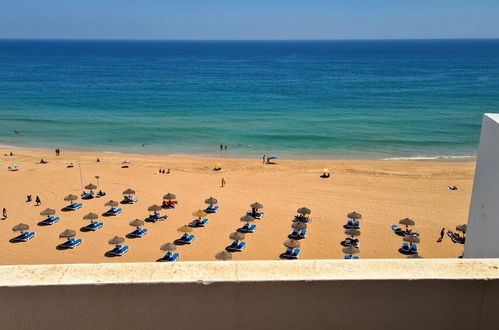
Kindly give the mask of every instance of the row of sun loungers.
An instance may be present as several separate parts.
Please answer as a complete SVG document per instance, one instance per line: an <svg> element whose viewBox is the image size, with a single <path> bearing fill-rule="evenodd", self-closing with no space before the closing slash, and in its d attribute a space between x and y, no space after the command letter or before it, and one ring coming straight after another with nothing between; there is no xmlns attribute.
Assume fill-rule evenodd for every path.
<svg viewBox="0 0 499 330"><path fill-rule="evenodd" d="M358 256L345 255L344 258L344 259L348 260L352 259L356 260L361 258Z"/></svg>

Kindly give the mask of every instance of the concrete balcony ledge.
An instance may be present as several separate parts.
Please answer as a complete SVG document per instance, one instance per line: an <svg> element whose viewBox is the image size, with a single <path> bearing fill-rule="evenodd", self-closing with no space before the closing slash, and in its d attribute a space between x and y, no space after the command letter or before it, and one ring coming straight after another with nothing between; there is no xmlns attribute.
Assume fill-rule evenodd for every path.
<svg viewBox="0 0 499 330"><path fill-rule="evenodd" d="M205 330L304 329L452 329L496 329L499 322L499 259L424 259L370 260L243 261L237 262L182 262L170 264L150 263L129 263L0 266L0 329L53 329L68 328L72 330L87 329L201 329Z"/></svg>
<svg viewBox="0 0 499 330"><path fill-rule="evenodd" d="M22 265L0 266L0 287L40 286L53 285L129 284L137 283L191 283L208 284L216 282L251 282L296 281L391 280L488 280L499 278L499 259L367 259L365 260L314 260L292 261L253 261L153 263L120 263L45 265Z"/></svg>

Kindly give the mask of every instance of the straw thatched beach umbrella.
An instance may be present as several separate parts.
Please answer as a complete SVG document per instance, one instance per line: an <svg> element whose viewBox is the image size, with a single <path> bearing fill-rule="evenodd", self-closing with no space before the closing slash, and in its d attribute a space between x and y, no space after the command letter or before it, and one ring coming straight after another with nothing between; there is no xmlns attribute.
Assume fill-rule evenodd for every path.
<svg viewBox="0 0 499 330"><path fill-rule="evenodd" d="M70 201L71 204L73 204L73 200L74 201L78 199L78 196L71 194L70 194L65 197L64 198L65 201Z"/></svg>
<svg viewBox="0 0 499 330"><path fill-rule="evenodd" d="M417 237L412 235L408 235L403 237L403 241L411 243L410 244L410 245L420 243L420 239Z"/></svg>
<svg viewBox="0 0 499 330"><path fill-rule="evenodd" d="M361 234L360 230L354 229L355 228L350 228L345 231L345 234L351 236L352 238L356 236L360 236Z"/></svg>
<svg viewBox="0 0 499 330"><path fill-rule="evenodd" d="M230 239L238 241L243 240L245 239L245 235L239 232L234 232L229 235L229 237Z"/></svg>
<svg viewBox="0 0 499 330"><path fill-rule="evenodd" d="M143 226L145 222L144 221L139 219L134 219L136 220L132 220L129 224L131 226L138 227Z"/></svg>
<svg viewBox="0 0 499 330"><path fill-rule="evenodd" d="M255 221L255 218L248 214L240 218L240 221L247 222L249 225L249 222Z"/></svg>
<svg viewBox="0 0 499 330"><path fill-rule="evenodd" d="M55 214L57 212L53 209L48 208L40 212L40 215L45 216L50 216Z"/></svg>
<svg viewBox="0 0 499 330"><path fill-rule="evenodd" d="M154 204L148 207L148 211L154 212L159 211L163 208L162 207L158 205Z"/></svg>
<svg viewBox="0 0 499 330"><path fill-rule="evenodd" d="M126 240L122 237L116 236L114 237L107 242L110 244L115 244L115 245L123 243Z"/></svg>
<svg viewBox="0 0 499 330"><path fill-rule="evenodd" d="M203 217L207 216L207 213L202 210L199 210L195 211L191 214L194 216L198 217L200 219Z"/></svg>
<svg viewBox="0 0 499 330"><path fill-rule="evenodd" d="M216 253L215 258L222 261L231 260L232 258L232 254L226 251L223 251Z"/></svg>
<svg viewBox="0 0 499 330"><path fill-rule="evenodd" d="M60 233L59 237L62 238L70 238L76 236L76 232L75 230L67 229L66 230Z"/></svg>
<svg viewBox="0 0 499 330"><path fill-rule="evenodd" d="M305 207L302 207L298 209L297 212L298 213L304 216L307 215L311 214L311 210L310 209Z"/></svg>
<svg viewBox="0 0 499 330"><path fill-rule="evenodd" d="M98 218L98 215L94 213L88 213L87 215L83 216L83 219L86 220L90 220L92 221Z"/></svg>
<svg viewBox="0 0 499 330"><path fill-rule="evenodd" d="M411 219L407 218L406 218L399 220L399 224L400 224L408 226L413 226L415 225L415 221Z"/></svg>
<svg viewBox="0 0 499 330"><path fill-rule="evenodd" d="M166 243L162 245L161 244L160 250L167 252L171 252L175 250L176 250L177 246L175 244L171 243Z"/></svg>
<svg viewBox="0 0 499 330"><path fill-rule="evenodd" d="M306 229L308 225L306 223L300 222L293 222L291 226L291 227L295 229L300 230Z"/></svg>
<svg viewBox="0 0 499 330"><path fill-rule="evenodd" d="M29 225L21 223L19 223L19 224L12 227L12 230L15 231L20 231L22 233L24 231L29 229Z"/></svg>
<svg viewBox="0 0 499 330"><path fill-rule="evenodd" d="M176 198L176 195L171 193L167 193L167 194L163 196L163 199L167 200L171 200Z"/></svg>
<svg viewBox="0 0 499 330"><path fill-rule="evenodd" d="M264 207L261 203L257 202L254 203L249 206L253 209L257 209L255 210L262 209Z"/></svg>
<svg viewBox="0 0 499 330"><path fill-rule="evenodd" d="M348 213L347 216L349 219L358 220L362 218L362 215L360 213L353 211L355 212Z"/></svg>
<svg viewBox="0 0 499 330"><path fill-rule="evenodd" d="M105 206L115 207L119 205L119 203L113 200L108 201L106 204L105 202Z"/></svg>
<svg viewBox="0 0 499 330"><path fill-rule="evenodd" d="M350 255L356 254L360 252L359 248L355 247L350 245L350 246L345 247L341 250L346 254Z"/></svg>
<svg viewBox="0 0 499 330"><path fill-rule="evenodd" d="M296 240L292 239L288 239L290 240L286 240L284 243L285 246L292 249L300 247L300 242Z"/></svg>
<svg viewBox="0 0 499 330"><path fill-rule="evenodd" d="M205 200L206 205L207 204L213 205L218 203L217 199L212 197L211 197Z"/></svg>
<svg viewBox="0 0 499 330"><path fill-rule="evenodd" d="M90 190L97 189L97 186L91 183L87 185L83 188Z"/></svg>
<svg viewBox="0 0 499 330"><path fill-rule="evenodd" d="M456 230L460 231L464 233L466 233L467 229L467 225L465 224L460 225L456 226Z"/></svg>
<svg viewBox="0 0 499 330"><path fill-rule="evenodd" d="M176 231L186 233L194 231L192 230L194 229L188 226L189 225L185 225L176 229L178 230Z"/></svg>
<svg viewBox="0 0 499 330"><path fill-rule="evenodd" d="M129 188L130 189L126 189L125 192L124 190L122 194L125 195L134 195L136 192L133 190Z"/></svg>

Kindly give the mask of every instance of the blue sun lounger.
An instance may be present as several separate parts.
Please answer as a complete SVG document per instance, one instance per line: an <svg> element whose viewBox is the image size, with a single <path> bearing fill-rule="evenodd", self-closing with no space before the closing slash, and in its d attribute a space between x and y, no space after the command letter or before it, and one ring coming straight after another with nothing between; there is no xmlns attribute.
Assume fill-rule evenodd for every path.
<svg viewBox="0 0 499 330"><path fill-rule="evenodd" d="M74 249L76 247L82 243L82 239L69 238L67 241L61 244L61 247L66 248Z"/></svg>
<svg viewBox="0 0 499 330"><path fill-rule="evenodd" d="M354 220L347 220L347 222L346 227L349 228L353 228L354 226Z"/></svg>
<svg viewBox="0 0 499 330"><path fill-rule="evenodd" d="M299 249L294 249L288 248L284 254L285 259L286 258L293 259L298 259L299 255L301 252L301 250Z"/></svg>
<svg viewBox="0 0 499 330"><path fill-rule="evenodd" d="M83 204L81 203L75 203L71 204L65 207L64 210L70 211L74 211L78 209L82 208Z"/></svg>
<svg viewBox="0 0 499 330"><path fill-rule="evenodd" d="M410 246L410 252L413 253L418 253L419 249L418 250L418 246L413 244L413 245Z"/></svg>
<svg viewBox="0 0 499 330"><path fill-rule="evenodd" d="M246 244L247 243L243 242L233 241L233 242L227 249L231 250L232 251L240 252L245 248Z"/></svg>
<svg viewBox="0 0 499 330"><path fill-rule="evenodd" d="M307 236L307 231L308 230L305 229L301 230L301 231L299 235L300 238L306 238Z"/></svg>
<svg viewBox="0 0 499 330"><path fill-rule="evenodd" d="M361 259L357 256L345 255L344 259L349 260L353 259L356 260Z"/></svg>
<svg viewBox="0 0 499 330"><path fill-rule="evenodd" d="M92 222L92 223L84 227L86 229L91 231L95 231L103 227L103 222Z"/></svg>
<svg viewBox="0 0 499 330"><path fill-rule="evenodd" d="M60 220L60 217L56 216L58 217L49 216L49 217L41 222L41 224L46 225L52 225L56 223Z"/></svg>
<svg viewBox="0 0 499 330"><path fill-rule="evenodd" d="M147 219L145 219L151 222L163 221L167 219L168 217L167 215L161 216L159 212L155 212L153 215L149 215Z"/></svg>
<svg viewBox="0 0 499 330"><path fill-rule="evenodd" d="M263 212L256 212L255 214L250 210L251 211L247 211L247 214L259 220L262 219L265 213Z"/></svg>
<svg viewBox="0 0 499 330"><path fill-rule="evenodd" d="M402 246L401 250L405 252L410 252L410 247L409 243L404 242L402 245Z"/></svg>
<svg viewBox="0 0 499 330"><path fill-rule="evenodd" d="M298 238L299 234L299 231L297 229L293 229L292 233L289 235L289 237L294 238Z"/></svg>
<svg viewBox="0 0 499 330"><path fill-rule="evenodd" d="M137 228L132 232L127 235L129 236L139 238L145 236L143 235L147 234L148 230L147 228Z"/></svg>
<svg viewBox="0 0 499 330"><path fill-rule="evenodd" d="M239 229L241 232L248 233L254 233L255 229L256 229L256 225L255 224L249 225L247 222L244 226Z"/></svg>
<svg viewBox="0 0 499 330"><path fill-rule="evenodd" d="M191 235L185 234L179 239L179 242L186 244L191 244L194 239L195 239L195 235Z"/></svg>
<svg viewBox="0 0 499 330"><path fill-rule="evenodd" d="M213 206L215 205L209 205L204 211L207 213L215 213L219 210L219 206L217 205Z"/></svg>
<svg viewBox="0 0 499 330"><path fill-rule="evenodd" d="M391 229L396 233L400 233L404 231L397 225L395 224L391 226Z"/></svg>
<svg viewBox="0 0 499 330"><path fill-rule="evenodd" d="M198 220L200 219L196 219L189 223L189 226L192 227L205 227L207 224L209 220L206 218L200 221Z"/></svg>
<svg viewBox="0 0 499 330"><path fill-rule="evenodd" d="M33 238L36 234L35 232L25 232L12 239L14 241L21 242L25 242Z"/></svg>
<svg viewBox="0 0 499 330"><path fill-rule="evenodd" d="M116 216L122 212L122 209L120 208L111 208L111 209L107 211L104 213L102 214L105 216Z"/></svg>
<svg viewBox="0 0 499 330"><path fill-rule="evenodd" d="M177 261L180 257L179 253L176 253L172 254L171 252L167 252L165 256L157 261L162 262L173 262Z"/></svg>
<svg viewBox="0 0 499 330"><path fill-rule="evenodd" d="M116 245L114 249L108 252L111 255L118 256L122 256L129 250L129 246Z"/></svg>
<svg viewBox="0 0 499 330"><path fill-rule="evenodd" d="M94 193L93 191L91 192L84 192L81 194L81 198L84 199L93 199L94 197Z"/></svg>

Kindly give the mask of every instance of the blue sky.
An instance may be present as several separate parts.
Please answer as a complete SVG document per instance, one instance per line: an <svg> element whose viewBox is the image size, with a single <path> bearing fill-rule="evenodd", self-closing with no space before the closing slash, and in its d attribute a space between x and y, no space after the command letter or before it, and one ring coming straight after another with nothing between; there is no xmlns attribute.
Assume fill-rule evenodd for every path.
<svg viewBox="0 0 499 330"><path fill-rule="evenodd" d="M403 38L499 38L499 0L296 0L94 0L0 0L0 38L127 39L380 39Z"/></svg>

